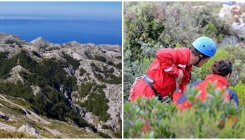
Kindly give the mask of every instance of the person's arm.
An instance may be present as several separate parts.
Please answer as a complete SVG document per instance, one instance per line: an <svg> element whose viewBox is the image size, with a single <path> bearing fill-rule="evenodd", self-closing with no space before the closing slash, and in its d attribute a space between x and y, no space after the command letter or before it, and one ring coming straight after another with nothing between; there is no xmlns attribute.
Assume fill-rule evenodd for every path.
<svg viewBox="0 0 245 140"><path fill-rule="evenodd" d="M232 91L233 93L231 96L231 100L234 100L236 103L238 107L239 103L237 95L234 91Z"/></svg>
<svg viewBox="0 0 245 140"><path fill-rule="evenodd" d="M230 96L230 100L232 100L236 102L237 106L239 105L238 97L236 93L232 90L227 87L226 88L228 91Z"/></svg>
<svg viewBox="0 0 245 140"><path fill-rule="evenodd" d="M182 92L186 91L186 86L189 82L191 78L191 73L188 73L185 77L183 81L181 83L179 87L181 91L184 91Z"/></svg>
<svg viewBox="0 0 245 140"><path fill-rule="evenodd" d="M156 57L161 64L161 67L162 65L164 71L169 74L173 76L178 76L180 72L181 71L177 68L176 64L178 60L178 55L176 49L172 49L168 48L169 49L161 49L157 51L156 56Z"/></svg>

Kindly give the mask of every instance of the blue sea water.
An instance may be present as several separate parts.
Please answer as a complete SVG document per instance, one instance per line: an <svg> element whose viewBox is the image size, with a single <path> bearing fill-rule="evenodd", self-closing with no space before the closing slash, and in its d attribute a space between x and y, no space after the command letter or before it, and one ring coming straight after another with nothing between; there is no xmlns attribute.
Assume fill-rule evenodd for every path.
<svg viewBox="0 0 245 140"><path fill-rule="evenodd" d="M68 42L72 41L76 41L82 44L90 43L99 44L103 44L122 45L122 20L64 20L54 19L50 20L46 19L0 19L0 32L17 35L22 39L29 42L41 36L41 37L50 42L59 44Z"/></svg>

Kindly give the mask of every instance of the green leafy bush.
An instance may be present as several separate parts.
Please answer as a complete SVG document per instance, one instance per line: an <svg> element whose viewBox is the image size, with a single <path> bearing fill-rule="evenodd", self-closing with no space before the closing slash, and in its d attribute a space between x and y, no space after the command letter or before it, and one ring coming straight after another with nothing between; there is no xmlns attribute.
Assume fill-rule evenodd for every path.
<svg viewBox="0 0 245 140"><path fill-rule="evenodd" d="M235 34L231 29L229 23L219 18L212 12L215 5L208 5L201 8L193 8L192 5L198 5L196 2L124 2L124 67L124 119L124 137L127 138L243 138L245 134L243 131L245 118L244 113L244 99L245 67L245 50L236 46L220 46L220 42L224 36ZM199 79L204 79L206 75L210 73L211 64L216 60L220 58L225 58L230 60L233 64L233 71L228 83L233 86L232 88L238 95L240 106L237 108L233 101L230 103L224 102L221 98L222 91L215 90L214 85L210 85L209 89L210 98L204 102L196 102L193 109L188 109L180 113L173 104L162 104L154 97L149 100L138 98L133 104L127 101L130 87L133 83L136 77L143 75L146 71L149 65L155 57L156 52L159 48L180 47L184 46L188 47L196 38L202 36L210 37L217 43L218 47L216 55L208 61L209 62L200 68L193 67L191 83ZM193 104L194 98L198 91L194 90L188 90L188 98ZM147 121L151 127L151 130L144 132L142 131ZM239 79L242 82L238 83Z"/></svg>
<svg viewBox="0 0 245 140"><path fill-rule="evenodd" d="M197 38L201 36L205 36L210 37L216 42L220 42L223 38L223 36L228 35L234 34L230 28L230 24L217 17L213 12L212 14L212 8L216 5L209 5L205 7L201 8L192 8L198 4L194 2L124 2L124 45L123 49L124 53L124 95L124 99L127 100L128 92L130 87L133 83L135 78L145 73L146 69L149 65L145 63L145 59L150 59L154 58L156 53L158 49L163 48L188 47L192 45L190 44ZM198 73L193 78L199 78L198 74L204 75L207 72L201 71L195 71Z"/></svg>
<svg viewBox="0 0 245 140"><path fill-rule="evenodd" d="M102 69L98 66L97 66L93 63L91 63L91 67L93 68L93 72L96 78L101 81L106 83L113 84L121 84L122 82L122 77L120 76L118 77L113 74L114 70L113 68L103 67L103 69ZM102 74L104 75L101 75Z"/></svg>
<svg viewBox="0 0 245 140"><path fill-rule="evenodd" d="M245 104L245 96L244 91L245 93L245 87L244 82L243 84L240 80L235 86L230 86L229 88L236 92L237 93L240 105L244 106Z"/></svg>
<svg viewBox="0 0 245 140"><path fill-rule="evenodd" d="M133 103L127 102L124 105L124 137L127 138L242 138L245 136L245 132L242 130L245 128L244 124L245 120L244 114L245 114L244 106L237 107L234 101L228 102L224 102L222 98L223 91L215 90L215 84L209 84L207 89L209 98L202 102L195 100L195 96L199 93L197 89L188 89L187 99L193 104L193 108L182 111L176 108L173 103L169 104L164 104L160 102L154 97L150 99L141 98L137 98ZM150 130L144 132L143 130L145 126L147 122L150 126Z"/></svg>
<svg viewBox="0 0 245 140"><path fill-rule="evenodd" d="M99 120L106 121L110 118L109 113L108 115L107 111L109 107L107 103L110 101L105 97L105 92L104 94L103 88L107 88L106 87L105 85L97 85L94 83L86 83L81 85L82 87L80 91L79 90L79 95L82 97L88 96L87 101L86 99L83 103L79 103L80 106L85 107L88 111L93 113L93 114L98 116L99 118ZM91 89L94 89L92 92Z"/></svg>

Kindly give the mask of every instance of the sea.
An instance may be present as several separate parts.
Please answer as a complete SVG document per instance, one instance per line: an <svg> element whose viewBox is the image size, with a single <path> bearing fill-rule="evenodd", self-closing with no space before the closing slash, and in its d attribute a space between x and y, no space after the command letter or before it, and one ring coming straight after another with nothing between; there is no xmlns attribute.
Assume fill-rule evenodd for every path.
<svg viewBox="0 0 245 140"><path fill-rule="evenodd" d="M51 19L0 19L0 32L5 33L17 35L23 40L29 42L39 37L41 37L48 41L52 43L59 44L66 43L72 41L76 41L82 44L90 43L97 44L101 44L122 45L122 20L73 20Z"/></svg>

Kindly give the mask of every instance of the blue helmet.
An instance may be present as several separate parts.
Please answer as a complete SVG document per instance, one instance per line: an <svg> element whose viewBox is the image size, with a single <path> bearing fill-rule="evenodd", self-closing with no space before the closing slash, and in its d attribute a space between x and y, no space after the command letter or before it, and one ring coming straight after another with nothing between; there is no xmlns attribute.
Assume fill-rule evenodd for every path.
<svg viewBox="0 0 245 140"><path fill-rule="evenodd" d="M215 42L211 39L207 37L200 37L198 38L192 43L193 47L197 49L200 52L205 55L209 57L213 57L216 52L216 46Z"/></svg>

